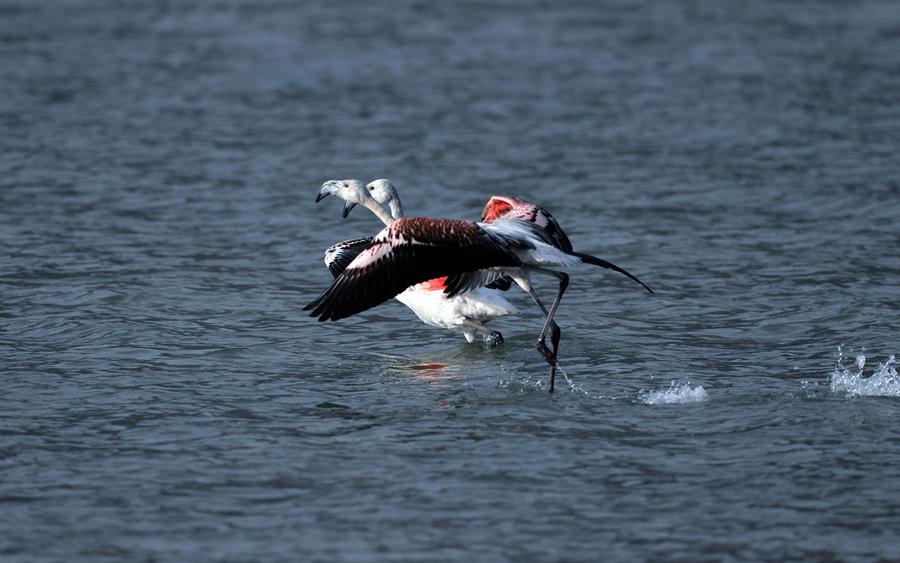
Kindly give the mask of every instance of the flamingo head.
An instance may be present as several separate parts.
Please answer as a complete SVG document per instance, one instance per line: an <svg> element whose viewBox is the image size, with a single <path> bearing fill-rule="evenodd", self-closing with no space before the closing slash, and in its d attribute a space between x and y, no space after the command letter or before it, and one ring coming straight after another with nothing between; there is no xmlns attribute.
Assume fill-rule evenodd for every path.
<svg viewBox="0 0 900 563"><path fill-rule="evenodd" d="M389 210L392 219L397 219L403 216L402 205L397 191L392 182L386 179L376 179L369 183L366 187L370 196L385 209Z"/></svg>
<svg viewBox="0 0 900 563"><path fill-rule="evenodd" d="M353 208L358 204L366 205L372 201L365 187L360 180L354 179L347 179L343 180L330 180L325 182L321 187L316 198L316 203L326 197L332 194L345 201L341 216L346 219Z"/></svg>

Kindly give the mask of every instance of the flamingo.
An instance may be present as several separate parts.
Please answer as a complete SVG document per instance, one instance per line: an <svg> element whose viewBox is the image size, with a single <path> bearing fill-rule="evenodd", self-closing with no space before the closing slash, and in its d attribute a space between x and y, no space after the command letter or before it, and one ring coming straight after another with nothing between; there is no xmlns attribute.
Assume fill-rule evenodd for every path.
<svg viewBox="0 0 900 563"><path fill-rule="evenodd" d="M485 334L492 347L503 343L502 333L485 326L493 319L519 312L497 289L478 287L449 296L444 293L446 277L438 277L410 286L394 297L414 312L418 318L427 324L461 332L469 343L473 342L477 333ZM389 180L376 180L364 187L358 179L328 181L323 184L316 199L317 202L332 194L345 201L342 216L347 217L352 209L358 204L366 206L387 225L403 216L402 205L395 187ZM357 255L372 243L372 237L363 237L337 243L325 251L325 262L334 277L338 277Z"/></svg>
<svg viewBox="0 0 900 563"><path fill-rule="evenodd" d="M591 255L574 251L568 238L550 213L542 208L515 198L499 196L490 199L483 213L483 221L476 223L462 220L401 217L387 224L335 279L329 288L304 308L321 321L341 319L371 308L400 293L413 284L443 276L448 276L444 293L450 296L485 285L507 275L536 301L547 316L538 339L538 347L550 366L550 393L554 390L558 345L561 333L553 318L569 282L568 272L581 264L600 266L622 273L652 293L651 289L633 275L614 264ZM530 275L533 271L551 275L559 279L559 292L548 311L531 288ZM551 330L552 349L546 346L546 335Z"/></svg>

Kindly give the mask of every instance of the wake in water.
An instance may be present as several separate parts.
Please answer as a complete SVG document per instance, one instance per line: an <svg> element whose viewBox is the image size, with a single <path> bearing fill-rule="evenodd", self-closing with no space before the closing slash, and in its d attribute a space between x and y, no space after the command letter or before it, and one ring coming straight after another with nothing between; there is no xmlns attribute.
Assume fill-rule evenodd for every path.
<svg viewBox="0 0 900 563"><path fill-rule="evenodd" d="M861 354L856 356L852 367L848 368L844 364L844 355L839 347L837 365L831 376L830 385L832 393L840 393L852 396L881 396L900 397L900 379L896 370L897 362L894 355L890 355L885 363L879 363L869 376L864 373L867 357Z"/></svg>
<svg viewBox="0 0 900 563"><path fill-rule="evenodd" d="M679 382L672 381L667 389L648 391L644 391L638 396L643 403L650 405L671 404L682 404L702 402L708 400L708 394L704 388L700 385L693 387L687 382Z"/></svg>

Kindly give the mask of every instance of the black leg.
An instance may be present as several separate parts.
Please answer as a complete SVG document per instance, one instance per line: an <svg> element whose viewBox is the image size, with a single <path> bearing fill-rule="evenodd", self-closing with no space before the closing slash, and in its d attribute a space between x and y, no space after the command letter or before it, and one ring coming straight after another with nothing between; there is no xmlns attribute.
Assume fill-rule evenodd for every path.
<svg viewBox="0 0 900 563"><path fill-rule="evenodd" d="M559 279L559 289L558 294L551 307L549 313L547 313L547 319L539 337L539 341L543 342L545 339L548 331L553 323L553 319L562 297L569 283L569 276L563 272L549 271ZM558 330L558 325L555 329Z"/></svg>
<svg viewBox="0 0 900 563"><path fill-rule="evenodd" d="M554 393L555 376L557 367L558 347L561 335L561 331L554 321L551 335L552 355L554 359L550 366L550 377L549 392Z"/></svg>
<svg viewBox="0 0 900 563"><path fill-rule="evenodd" d="M563 295L569 283L569 276L562 272L551 271L559 280L559 289L558 294L551 307L545 323L538 340L539 347L546 349L545 341L548 330L552 329L551 338L552 351L550 351L552 358L552 362L550 362L550 384L549 389L552 394L554 388L557 363L558 344L561 336L561 331L553 319Z"/></svg>
<svg viewBox="0 0 900 563"><path fill-rule="evenodd" d="M538 338L537 347L544 357L547 362L553 366L556 360L555 353L545 345L543 338ZM549 316L549 311L534 291L529 287L526 291L533 300L539 307L545 316ZM553 330L555 332L559 332L560 330L556 323L551 321Z"/></svg>

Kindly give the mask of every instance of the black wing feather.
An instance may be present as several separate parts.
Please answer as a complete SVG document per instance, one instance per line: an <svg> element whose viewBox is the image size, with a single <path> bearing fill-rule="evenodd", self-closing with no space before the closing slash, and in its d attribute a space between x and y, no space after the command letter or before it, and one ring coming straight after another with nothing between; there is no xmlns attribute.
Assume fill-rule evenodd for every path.
<svg viewBox="0 0 900 563"><path fill-rule="evenodd" d="M493 270L482 270L473 272L464 272L448 276L443 293L449 297L453 297L462 293L474 290L481 287L489 287L504 278L508 279L510 283L513 280L499 271Z"/></svg>
<svg viewBox="0 0 900 563"><path fill-rule="evenodd" d="M544 229L544 231L550 240L552 245L568 253L573 252L573 247L568 237L556 220L546 209L541 208L548 218L548 224Z"/></svg>
<svg viewBox="0 0 900 563"><path fill-rule="evenodd" d="M649 292L654 294L653 290L634 275L622 268L612 263L600 258L585 253L577 252L570 253L581 258L583 262L595 265L615 271L624 275L644 287Z"/></svg>
<svg viewBox="0 0 900 563"><path fill-rule="evenodd" d="M486 288L490 289L494 289L502 291L507 291L510 289L513 282L512 277L505 275L495 281L485 286Z"/></svg>

